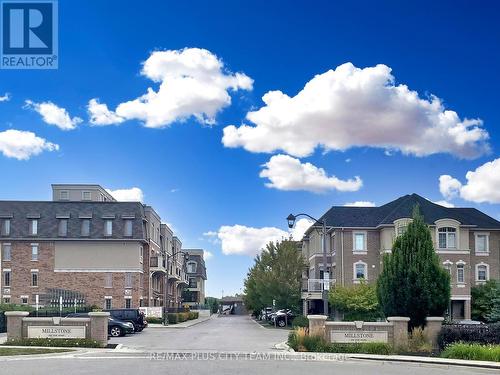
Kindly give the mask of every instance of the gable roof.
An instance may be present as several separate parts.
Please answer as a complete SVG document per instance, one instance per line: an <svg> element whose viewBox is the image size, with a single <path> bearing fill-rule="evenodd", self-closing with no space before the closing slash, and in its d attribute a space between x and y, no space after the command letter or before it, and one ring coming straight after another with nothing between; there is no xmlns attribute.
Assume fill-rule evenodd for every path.
<svg viewBox="0 0 500 375"><path fill-rule="evenodd" d="M377 207L357 207L335 206L331 207L319 220L321 221L326 220L327 227L369 227L373 228L385 225L392 225L395 220L403 218L411 218L414 207L418 205L426 223L430 225L434 225L436 220L443 219L453 219L459 221L461 225L472 226L484 229L500 229L500 222L478 210L474 208L448 208L434 203L416 194L408 194L384 205Z"/></svg>

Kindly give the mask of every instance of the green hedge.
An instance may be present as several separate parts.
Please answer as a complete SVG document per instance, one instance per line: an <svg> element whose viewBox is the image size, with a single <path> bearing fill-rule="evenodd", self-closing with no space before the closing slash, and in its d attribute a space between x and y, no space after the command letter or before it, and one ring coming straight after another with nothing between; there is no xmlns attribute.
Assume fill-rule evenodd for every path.
<svg viewBox="0 0 500 375"><path fill-rule="evenodd" d="M10 339L3 345L16 346L30 346L53 347L80 347L95 348L99 348L103 347L101 343L95 340L91 339L60 339L38 338L24 338L22 339Z"/></svg>
<svg viewBox="0 0 500 375"><path fill-rule="evenodd" d="M35 309L28 305L7 304L6 304L0 304L0 312L11 311L26 311L30 312L35 310Z"/></svg>
<svg viewBox="0 0 500 375"><path fill-rule="evenodd" d="M448 358L469 360L473 360L490 361L500 362L500 345L483 345L475 343L471 344L463 343L455 343L446 347L444 351L441 353L441 357Z"/></svg>
<svg viewBox="0 0 500 375"><path fill-rule="evenodd" d="M178 314L176 313L168 313L167 317L169 325L170 324L177 324L179 322L178 318Z"/></svg>
<svg viewBox="0 0 500 375"><path fill-rule="evenodd" d="M180 313L168 313L167 317L169 325L170 324L175 324L185 322L189 320L193 320L198 318L199 316L199 312L184 312Z"/></svg>
<svg viewBox="0 0 500 375"><path fill-rule="evenodd" d="M146 320L149 324L163 324L163 319L158 317L147 317Z"/></svg>
<svg viewBox="0 0 500 375"><path fill-rule="evenodd" d="M309 327L309 322L308 318L302 315L298 315L300 316L295 317L292 322L292 327L305 327L305 328Z"/></svg>

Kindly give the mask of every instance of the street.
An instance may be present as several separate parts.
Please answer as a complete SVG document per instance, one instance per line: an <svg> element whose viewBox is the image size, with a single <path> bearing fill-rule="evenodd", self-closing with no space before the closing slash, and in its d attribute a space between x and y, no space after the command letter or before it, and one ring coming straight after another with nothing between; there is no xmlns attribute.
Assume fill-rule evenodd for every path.
<svg viewBox="0 0 500 375"><path fill-rule="evenodd" d="M139 334L110 340L114 343L122 343L122 349L116 350L90 351L86 353L43 356L0 358L0 374L61 374L71 372L72 375L87 374L137 374L154 371L159 374L216 374L288 374L340 374L344 375L371 374L397 375L401 374L430 375L494 374L496 370L474 369L466 367L364 360L347 360L341 355L330 355L321 360L303 357L290 356L273 348L275 344L286 340L288 330L261 327L246 316L229 316L211 319L188 328L171 329L149 328Z"/></svg>

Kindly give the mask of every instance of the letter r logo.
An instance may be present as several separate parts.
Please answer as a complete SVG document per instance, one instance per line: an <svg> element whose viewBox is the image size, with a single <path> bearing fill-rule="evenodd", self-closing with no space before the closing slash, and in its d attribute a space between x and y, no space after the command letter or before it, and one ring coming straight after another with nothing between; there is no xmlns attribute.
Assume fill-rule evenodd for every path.
<svg viewBox="0 0 500 375"><path fill-rule="evenodd" d="M5 56L9 54L24 55L28 54L47 55L53 53L53 3L50 1L26 2L6 0L2 2L2 52Z"/></svg>

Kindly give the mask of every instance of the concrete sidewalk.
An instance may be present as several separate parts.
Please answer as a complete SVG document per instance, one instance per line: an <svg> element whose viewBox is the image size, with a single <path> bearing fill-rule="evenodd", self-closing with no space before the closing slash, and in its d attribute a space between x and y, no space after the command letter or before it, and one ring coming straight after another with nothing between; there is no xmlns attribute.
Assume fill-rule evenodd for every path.
<svg viewBox="0 0 500 375"><path fill-rule="evenodd" d="M165 325L159 324L148 324L147 328L161 328L165 329L184 328L188 328L192 326L206 321L214 318L217 317L217 314L214 314L210 316L200 316L199 318L180 323L174 324Z"/></svg>

